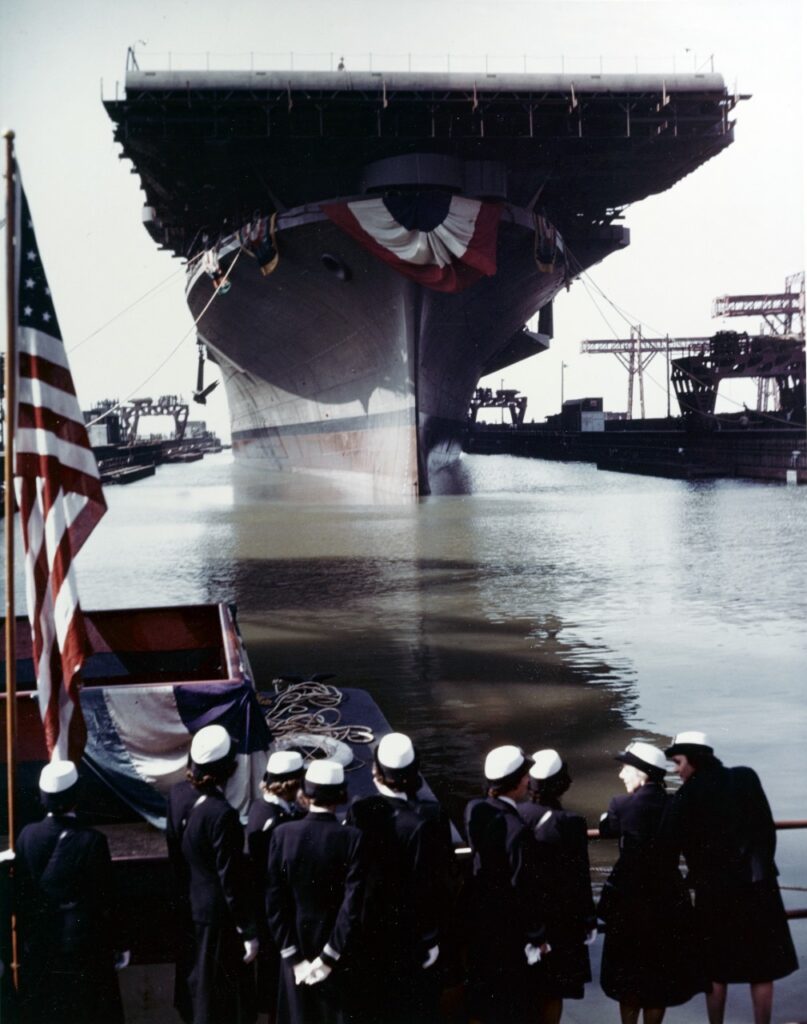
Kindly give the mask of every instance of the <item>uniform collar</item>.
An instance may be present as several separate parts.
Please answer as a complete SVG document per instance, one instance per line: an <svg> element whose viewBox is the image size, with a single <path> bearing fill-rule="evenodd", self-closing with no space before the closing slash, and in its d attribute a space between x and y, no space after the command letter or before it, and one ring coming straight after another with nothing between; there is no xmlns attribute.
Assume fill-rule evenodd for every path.
<svg viewBox="0 0 807 1024"><path fill-rule="evenodd" d="M405 794L391 789L385 785L375 780L375 785L378 791L381 796L405 802L407 801L407 795Z"/></svg>
<svg viewBox="0 0 807 1024"><path fill-rule="evenodd" d="M273 793L263 793L263 799L268 803L274 804L280 807L287 813L291 814L292 812L291 806L289 803Z"/></svg>

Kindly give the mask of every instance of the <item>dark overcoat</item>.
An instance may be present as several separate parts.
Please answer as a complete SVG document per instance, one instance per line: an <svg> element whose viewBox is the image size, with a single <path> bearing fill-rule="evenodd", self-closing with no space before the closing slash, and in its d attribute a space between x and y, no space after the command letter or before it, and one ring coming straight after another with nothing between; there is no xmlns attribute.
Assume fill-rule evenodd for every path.
<svg viewBox="0 0 807 1024"><path fill-rule="evenodd" d="M363 907L361 940L355 957L356 969L366 993L365 1018L370 1021L427 1023L437 1017L440 969L437 963L424 970L423 965L431 947L440 946L443 911L451 896L447 862L450 854L437 816L420 814L418 806L406 799L379 795L362 799L350 806L346 821L362 830L365 840L368 874Z"/></svg>
<svg viewBox="0 0 807 1024"><path fill-rule="evenodd" d="M48 815L44 820L24 827L17 840L14 873L22 949L20 980L20 1018L27 1024L113 1024L124 1019L115 969L112 931L117 903L112 874L112 864L106 836L94 829L81 825L74 815Z"/></svg>
<svg viewBox="0 0 807 1024"><path fill-rule="evenodd" d="M251 894L249 869L244 850L243 830L236 812L217 788L201 793L187 782L173 786L169 794L167 824L167 843L175 877L187 885L186 897L193 926L194 942L193 956L187 980L194 1024L249 1024L256 1017L252 969L243 964L243 940L256 937L255 915Z"/></svg>
<svg viewBox="0 0 807 1024"><path fill-rule="evenodd" d="M797 969L798 964L778 887L775 859L776 831L769 805L756 772L746 767L726 768L717 760L714 764L698 770L684 783L674 797L667 827L674 841L686 858L689 882L694 889L696 914L703 945L702 953L712 982L762 982L781 978Z"/></svg>
<svg viewBox="0 0 807 1024"><path fill-rule="evenodd" d="M546 994L562 998L583 998L585 983L591 980L591 974L588 949L584 940L597 923L591 887L586 820L581 815L536 803L519 804L519 813L532 830L537 843L539 881L545 913L546 935L552 949L545 961L543 983Z"/></svg>
<svg viewBox="0 0 807 1024"><path fill-rule="evenodd" d="M258 908L257 927L260 946L257 962L256 996L258 1011L274 1013L277 1001L279 974L279 951L271 936L264 908L266 901L266 886L269 843L273 832L278 826L301 817L304 812L295 802L287 808L282 804L266 799L263 795L251 803L246 829L246 839L252 876L254 906Z"/></svg>
<svg viewBox="0 0 807 1024"><path fill-rule="evenodd" d="M270 931L280 951L281 963L277 1024L343 1024L355 1018L353 990L358 984L350 972L350 956L360 927L363 892L366 869L361 832L348 825L341 825L332 813L311 810L303 819L285 824L274 831L269 846L266 908ZM331 976L314 986L294 985L293 965L304 960L312 962L321 955L333 969Z"/></svg>
<svg viewBox="0 0 807 1024"><path fill-rule="evenodd" d="M678 867L678 857L672 845L663 838L662 826L670 799L661 783L648 782L632 793L615 797L599 823L601 837L619 839L619 857L604 887L598 911L606 926L601 969L601 985L607 996L620 1001L632 1001L648 1007L674 1006L686 1002L698 991L705 991L708 986L698 962L693 910L690 899Z"/></svg>
<svg viewBox="0 0 807 1024"><path fill-rule="evenodd" d="M529 1006L542 972L542 964L528 966L525 954L526 944L539 945L545 941L545 913L538 884L537 846L531 831L512 804L496 796L469 802L465 814L465 827L473 855L473 874L467 897L468 941L468 967L467 992L470 1016L485 1022L508 1022L526 1020Z"/></svg>

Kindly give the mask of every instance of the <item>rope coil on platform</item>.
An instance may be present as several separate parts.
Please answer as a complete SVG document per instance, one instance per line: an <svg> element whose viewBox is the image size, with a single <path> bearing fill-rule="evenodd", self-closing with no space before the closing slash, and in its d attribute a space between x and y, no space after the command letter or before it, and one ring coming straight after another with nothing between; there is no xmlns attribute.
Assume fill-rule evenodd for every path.
<svg viewBox="0 0 807 1024"><path fill-rule="evenodd" d="M305 761L309 761L318 756L323 756L339 761L346 769L354 759L353 751L347 745L371 744L375 738L373 731L367 725L342 723L342 714L339 708L345 695L336 687L313 680L290 685L277 694L257 693L257 699L264 709L264 716L273 738L272 749L289 749L296 744L306 749Z"/></svg>

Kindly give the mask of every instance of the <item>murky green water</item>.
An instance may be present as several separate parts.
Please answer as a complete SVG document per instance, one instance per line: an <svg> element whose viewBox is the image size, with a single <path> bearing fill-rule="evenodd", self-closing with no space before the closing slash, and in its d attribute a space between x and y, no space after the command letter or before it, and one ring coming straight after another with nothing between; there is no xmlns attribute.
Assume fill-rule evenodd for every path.
<svg viewBox="0 0 807 1024"><path fill-rule="evenodd" d="M575 782L566 802L594 820L620 786L613 755L635 736L661 741L683 728L704 728L727 764L747 763L759 770L777 818L807 818L807 714L804 701L807 642L807 489L736 482L691 483L600 473L591 466L478 456L465 459L450 481L460 494L432 497L407 507L341 504L335 487L314 503L323 486L303 477L268 478L254 465L235 464L227 453L187 466L160 467L154 478L108 491L109 512L77 562L82 601L86 608L235 600L259 686L284 673L335 672L335 682L369 689L392 725L415 735L430 782L455 815L478 787L485 750L501 742L557 747L569 762ZM807 886L807 831L781 835L779 860L785 885ZM807 906L807 892L786 893L788 904Z"/></svg>

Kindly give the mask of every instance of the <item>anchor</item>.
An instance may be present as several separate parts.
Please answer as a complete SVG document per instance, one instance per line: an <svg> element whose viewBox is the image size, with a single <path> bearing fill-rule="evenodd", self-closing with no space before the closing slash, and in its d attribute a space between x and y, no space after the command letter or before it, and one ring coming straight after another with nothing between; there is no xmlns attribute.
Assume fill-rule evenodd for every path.
<svg viewBox="0 0 807 1024"><path fill-rule="evenodd" d="M201 341L197 341L198 355L198 363L196 388L193 392L192 396L194 401L200 404L206 404L207 397L219 384L218 380L214 381L205 388L204 383L205 344Z"/></svg>

